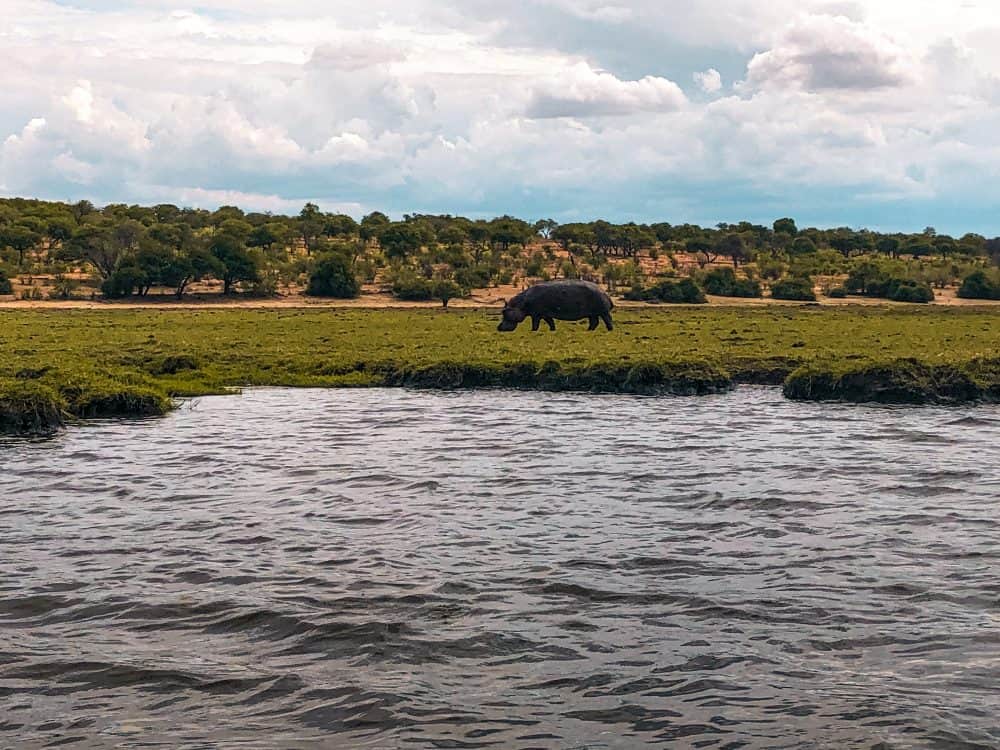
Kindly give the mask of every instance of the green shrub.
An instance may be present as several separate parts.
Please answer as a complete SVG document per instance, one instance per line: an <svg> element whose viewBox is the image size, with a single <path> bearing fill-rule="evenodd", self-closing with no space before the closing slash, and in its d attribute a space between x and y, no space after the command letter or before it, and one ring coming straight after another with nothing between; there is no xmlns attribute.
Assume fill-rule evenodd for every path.
<svg viewBox="0 0 1000 750"><path fill-rule="evenodd" d="M446 279L442 279L434 282L432 286L432 294L435 299L440 300L446 309L450 299L459 297L463 295L463 291L461 287L453 281Z"/></svg>
<svg viewBox="0 0 1000 750"><path fill-rule="evenodd" d="M926 303L934 300L933 292L927 283L904 277L905 268L898 264L879 263L866 261L853 268L844 284L847 291L871 297L886 298L894 301Z"/></svg>
<svg viewBox="0 0 1000 750"><path fill-rule="evenodd" d="M111 299L120 299L130 296L141 286L145 279L144 273L138 268L134 266L124 266L115 270L101 285L101 290L104 297Z"/></svg>
<svg viewBox="0 0 1000 750"><path fill-rule="evenodd" d="M50 295L53 299L68 300L73 298L74 294L80 285L78 280L60 274L55 277L53 285L53 290Z"/></svg>
<svg viewBox="0 0 1000 750"><path fill-rule="evenodd" d="M705 276L703 282L703 289L709 294L728 297L753 298L758 298L762 296L761 286L758 281L747 278L737 278L733 269L729 268L719 268L709 271Z"/></svg>
<svg viewBox="0 0 1000 750"><path fill-rule="evenodd" d="M773 299L800 301L816 301L813 282L811 278L805 277L787 277L771 285L771 295Z"/></svg>
<svg viewBox="0 0 1000 750"><path fill-rule="evenodd" d="M541 254L536 252L531 255L525 267L525 274L530 277L536 277L540 275L544 267L545 258Z"/></svg>
<svg viewBox="0 0 1000 750"><path fill-rule="evenodd" d="M636 285L624 295L625 299L652 302L692 304L701 304L707 302L705 295L701 288L690 278L685 278L676 281L667 279L661 281L652 287L646 288Z"/></svg>
<svg viewBox="0 0 1000 750"><path fill-rule="evenodd" d="M996 275L992 277L984 271L978 270L966 276L957 293L959 297L969 299L1000 300L1000 279Z"/></svg>
<svg viewBox="0 0 1000 750"><path fill-rule="evenodd" d="M433 299L433 293L432 286L430 281L418 275L410 269L402 269L394 275L392 286L392 294L400 300L411 301L425 301Z"/></svg>
<svg viewBox="0 0 1000 750"><path fill-rule="evenodd" d="M323 257L318 261L309 278L306 294L311 296L337 298L345 299L357 297L360 293L360 286L346 259L338 254L330 254Z"/></svg>
<svg viewBox="0 0 1000 750"><path fill-rule="evenodd" d="M457 269L455 272L455 280L458 285L466 289L489 288L492 275L489 268L483 265L478 265Z"/></svg>
<svg viewBox="0 0 1000 750"><path fill-rule="evenodd" d="M827 296L831 298L846 298L848 295L846 288L842 285L837 286L833 287L827 292Z"/></svg>
<svg viewBox="0 0 1000 750"><path fill-rule="evenodd" d="M933 302L935 298L933 291L927 283L906 279L892 279L886 287L886 297L892 301L916 303L926 303Z"/></svg>
<svg viewBox="0 0 1000 750"><path fill-rule="evenodd" d="M13 294L12 283L4 270L0 269L0 295L9 295Z"/></svg>
<svg viewBox="0 0 1000 750"><path fill-rule="evenodd" d="M180 372L200 369L200 361L194 356L187 354L178 354L176 355L168 355L157 361L149 368L149 372L154 375L174 375Z"/></svg>

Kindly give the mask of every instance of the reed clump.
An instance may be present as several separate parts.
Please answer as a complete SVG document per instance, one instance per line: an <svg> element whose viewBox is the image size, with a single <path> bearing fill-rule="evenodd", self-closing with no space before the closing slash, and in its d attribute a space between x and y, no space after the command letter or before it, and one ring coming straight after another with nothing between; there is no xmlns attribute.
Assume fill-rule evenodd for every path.
<svg viewBox="0 0 1000 750"><path fill-rule="evenodd" d="M53 433L62 426L66 412L66 403L55 390L48 386L37 382L12 379L0 379L0 433L22 435L44 435Z"/></svg>
<svg viewBox="0 0 1000 750"><path fill-rule="evenodd" d="M910 358L882 362L811 364L801 367L789 375L784 385L784 393L789 399L819 401L843 401L857 403L921 404L946 404L996 400L1000 392L1000 367L982 364L975 361L964 363L929 363Z"/></svg>

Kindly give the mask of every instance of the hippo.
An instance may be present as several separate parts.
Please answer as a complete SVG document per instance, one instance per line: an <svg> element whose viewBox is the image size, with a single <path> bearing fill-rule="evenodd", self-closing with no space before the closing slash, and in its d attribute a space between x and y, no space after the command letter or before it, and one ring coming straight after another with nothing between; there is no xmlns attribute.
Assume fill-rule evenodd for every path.
<svg viewBox="0 0 1000 750"><path fill-rule="evenodd" d="M609 296L597 285L587 281L564 280L535 284L505 303L498 331L507 332L515 330L518 324L530 316L532 323L532 330L537 331L542 320L546 322L551 330L555 330L555 319L570 321L589 319L589 331L598 328L599 321L603 321L608 331L614 329L610 313L614 306Z"/></svg>

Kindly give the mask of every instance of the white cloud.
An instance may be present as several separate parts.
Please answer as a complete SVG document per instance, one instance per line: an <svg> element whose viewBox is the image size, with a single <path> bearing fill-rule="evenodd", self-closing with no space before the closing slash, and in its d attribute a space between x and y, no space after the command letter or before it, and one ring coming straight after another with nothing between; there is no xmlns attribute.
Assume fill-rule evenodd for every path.
<svg viewBox="0 0 1000 750"><path fill-rule="evenodd" d="M693 74L693 79L702 91L710 94L719 92L722 88L722 78L720 72L712 68L702 72L697 72Z"/></svg>
<svg viewBox="0 0 1000 750"><path fill-rule="evenodd" d="M1000 124L1000 57L987 30L999 20L981 8L946 11L930 0L721 0L697 4L676 0L513 0L501 7L486 0L428 0L313 3L308 0L200 0L197 11L178 11L170 0L146 0L111 10L79 10L48 0L6 0L0 23L0 66L7 74L0 110L0 184L7 193L123 201L236 202L283 211L313 198L327 206L476 212L531 211L589 216L602 213L683 220L722 210L731 218L765 200L792 202L773 209L785 215L812 200L840 224L852 196L963 200L983 209L1000 201L1000 154L993 135ZM710 96L686 96L675 80Z"/></svg>
<svg viewBox="0 0 1000 750"><path fill-rule="evenodd" d="M801 87L807 90L869 90L903 85L914 80L913 60L888 36L844 17L815 16L804 19L788 29L774 47L753 57L748 66L747 83L753 87Z"/></svg>
<svg viewBox="0 0 1000 750"><path fill-rule="evenodd" d="M645 112L661 112L677 110L685 105L686 99L680 88L673 82L663 78L649 76L637 81L623 81L608 73L596 71L583 62L548 78L535 86L526 110L527 116L533 118L547 118L627 115Z"/></svg>

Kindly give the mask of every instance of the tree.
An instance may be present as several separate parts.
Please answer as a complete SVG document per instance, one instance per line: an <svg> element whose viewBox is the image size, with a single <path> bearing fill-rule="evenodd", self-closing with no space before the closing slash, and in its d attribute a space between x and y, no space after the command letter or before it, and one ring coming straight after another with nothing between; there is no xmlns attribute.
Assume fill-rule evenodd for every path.
<svg viewBox="0 0 1000 750"><path fill-rule="evenodd" d="M320 258L310 276L306 294L319 297L344 298L356 298L360 292L360 286L346 259L338 253L330 253Z"/></svg>
<svg viewBox="0 0 1000 750"><path fill-rule="evenodd" d="M218 259L204 247L195 246L183 251L179 251L175 253L164 273L163 282L167 285L172 287L177 298L181 299L190 283L222 273L222 265Z"/></svg>
<svg viewBox="0 0 1000 750"><path fill-rule="evenodd" d="M393 222L384 226L378 236L379 244L389 258L403 259L419 250L424 242L419 227L414 223L405 222Z"/></svg>
<svg viewBox="0 0 1000 750"><path fill-rule="evenodd" d="M227 219L219 224L217 231L234 239L241 245L246 245L253 230L253 226L247 222L239 219Z"/></svg>
<svg viewBox="0 0 1000 750"><path fill-rule="evenodd" d="M901 243L897 238L891 237L882 237L876 242L876 247L879 252L894 258L898 257Z"/></svg>
<svg viewBox="0 0 1000 750"><path fill-rule="evenodd" d="M739 263L746 261L747 256L745 244L742 235L731 233L724 236L717 244L715 248L718 254L728 257L732 260L734 268L738 268Z"/></svg>
<svg viewBox="0 0 1000 750"><path fill-rule="evenodd" d="M716 260L719 254L719 248L704 238L690 238L685 241L685 249L688 254L695 256L700 267L702 268Z"/></svg>
<svg viewBox="0 0 1000 750"><path fill-rule="evenodd" d="M535 234L547 240L551 238L553 231L559 226L557 222L552 219L541 219L534 224L533 229Z"/></svg>
<svg viewBox="0 0 1000 750"><path fill-rule="evenodd" d="M322 231L324 226L324 218L319 208L316 204L310 202L305 204L298 217L297 224L299 234L302 238L308 254L311 253L316 239Z"/></svg>
<svg viewBox="0 0 1000 750"><path fill-rule="evenodd" d="M370 242L378 238L383 228L390 223L389 217L380 212L376 211L367 215L361 220L359 228L359 233L363 241Z"/></svg>
<svg viewBox="0 0 1000 750"><path fill-rule="evenodd" d="M468 231L463 225L457 222L452 222L445 227L438 231L437 236L438 241L446 245L453 246L462 246L468 239Z"/></svg>
<svg viewBox="0 0 1000 750"><path fill-rule="evenodd" d="M89 201L85 200L81 200L71 206L70 210L75 219L78 223L85 217L96 212L95 206Z"/></svg>
<svg viewBox="0 0 1000 750"><path fill-rule="evenodd" d="M89 262L103 279L108 280L126 257L130 255L136 250L139 239L146 230L141 224L127 221L116 226L105 222L99 225L87 224L80 227L64 245L56 257L63 260L75 260Z"/></svg>
<svg viewBox="0 0 1000 750"><path fill-rule="evenodd" d="M504 216L493 220L489 225L490 242L494 245L498 245L506 252L512 244L526 244L533 233L532 227L522 220L509 216Z"/></svg>
<svg viewBox="0 0 1000 750"><path fill-rule="evenodd" d="M242 282L253 282L259 280L259 270L258 265L242 243L232 236L227 234L219 234L213 238L209 250L219 263L219 276L223 283L223 294L229 295L236 284Z"/></svg>
<svg viewBox="0 0 1000 750"><path fill-rule="evenodd" d="M791 256L799 256L813 254L817 252L817 248L813 241L807 237L796 237L792 243L790 249Z"/></svg>
<svg viewBox="0 0 1000 750"><path fill-rule="evenodd" d="M447 308L450 299L462 296L463 292L462 288L452 280L446 279L441 279L433 283L432 292L435 299L441 300L444 308Z"/></svg>
<svg viewBox="0 0 1000 750"><path fill-rule="evenodd" d="M798 234L796 223L793 218L783 218L775 221L773 225L773 230L775 234L784 234L793 236Z"/></svg>
<svg viewBox="0 0 1000 750"><path fill-rule="evenodd" d="M101 285L102 293L105 297L115 299L130 296L144 283L145 278L141 269L131 264L124 264L114 269Z"/></svg>
<svg viewBox="0 0 1000 750"><path fill-rule="evenodd" d="M147 296L152 286L166 284L166 277L174 258L175 252L169 247L151 239L147 239L142 245L136 254L132 264L140 273L136 276L138 296Z"/></svg>
<svg viewBox="0 0 1000 750"><path fill-rule="evenodd" d="M1000 266L1000 238L993 238L995 239L986 240L984 244L984 250L994 265Z"/></svg>
<svg viewBox="0 0 1000 750"><path fill-rule="evenodd" d="M288 235L288 231L284 224L276 222L271 222L255 227L250 233L246 241L249 247L261 247L269 250L276 244L281 244L287 241Z"/></svg>
<svg viewBox="0 0 1000 750"><path fill-rule="evenodd" d="M347 215L339 214L327 216L324 223L323 234L329 237L352 237L358 234L359 230L359 225L353 218Z"/></svg>
<svg viewBox="0 0 1000 750"><path fill-rule="evenodd" d="M8 227L0 227L0 246L7 246L17 252L19 265L23 265L26 252L37 246L41 240L41 235L29 228L20 224L16 224Z"/></svg>
<svg viewBox="0 0 1000 750"><path fill-rule="evenodd" d="M45 232L53 243L62 244L72 236L76 224L70 215L59 215L51 217L48 221Z"/></svg>
<svg viewBox="0 0 1000 750"><path fill-rule="evenodd" d="M237 207L233 206L222 206L211 214L211 223L217 227L221 226L224 222L232 220L242 221L245 220L245 213Z"/></svg>

